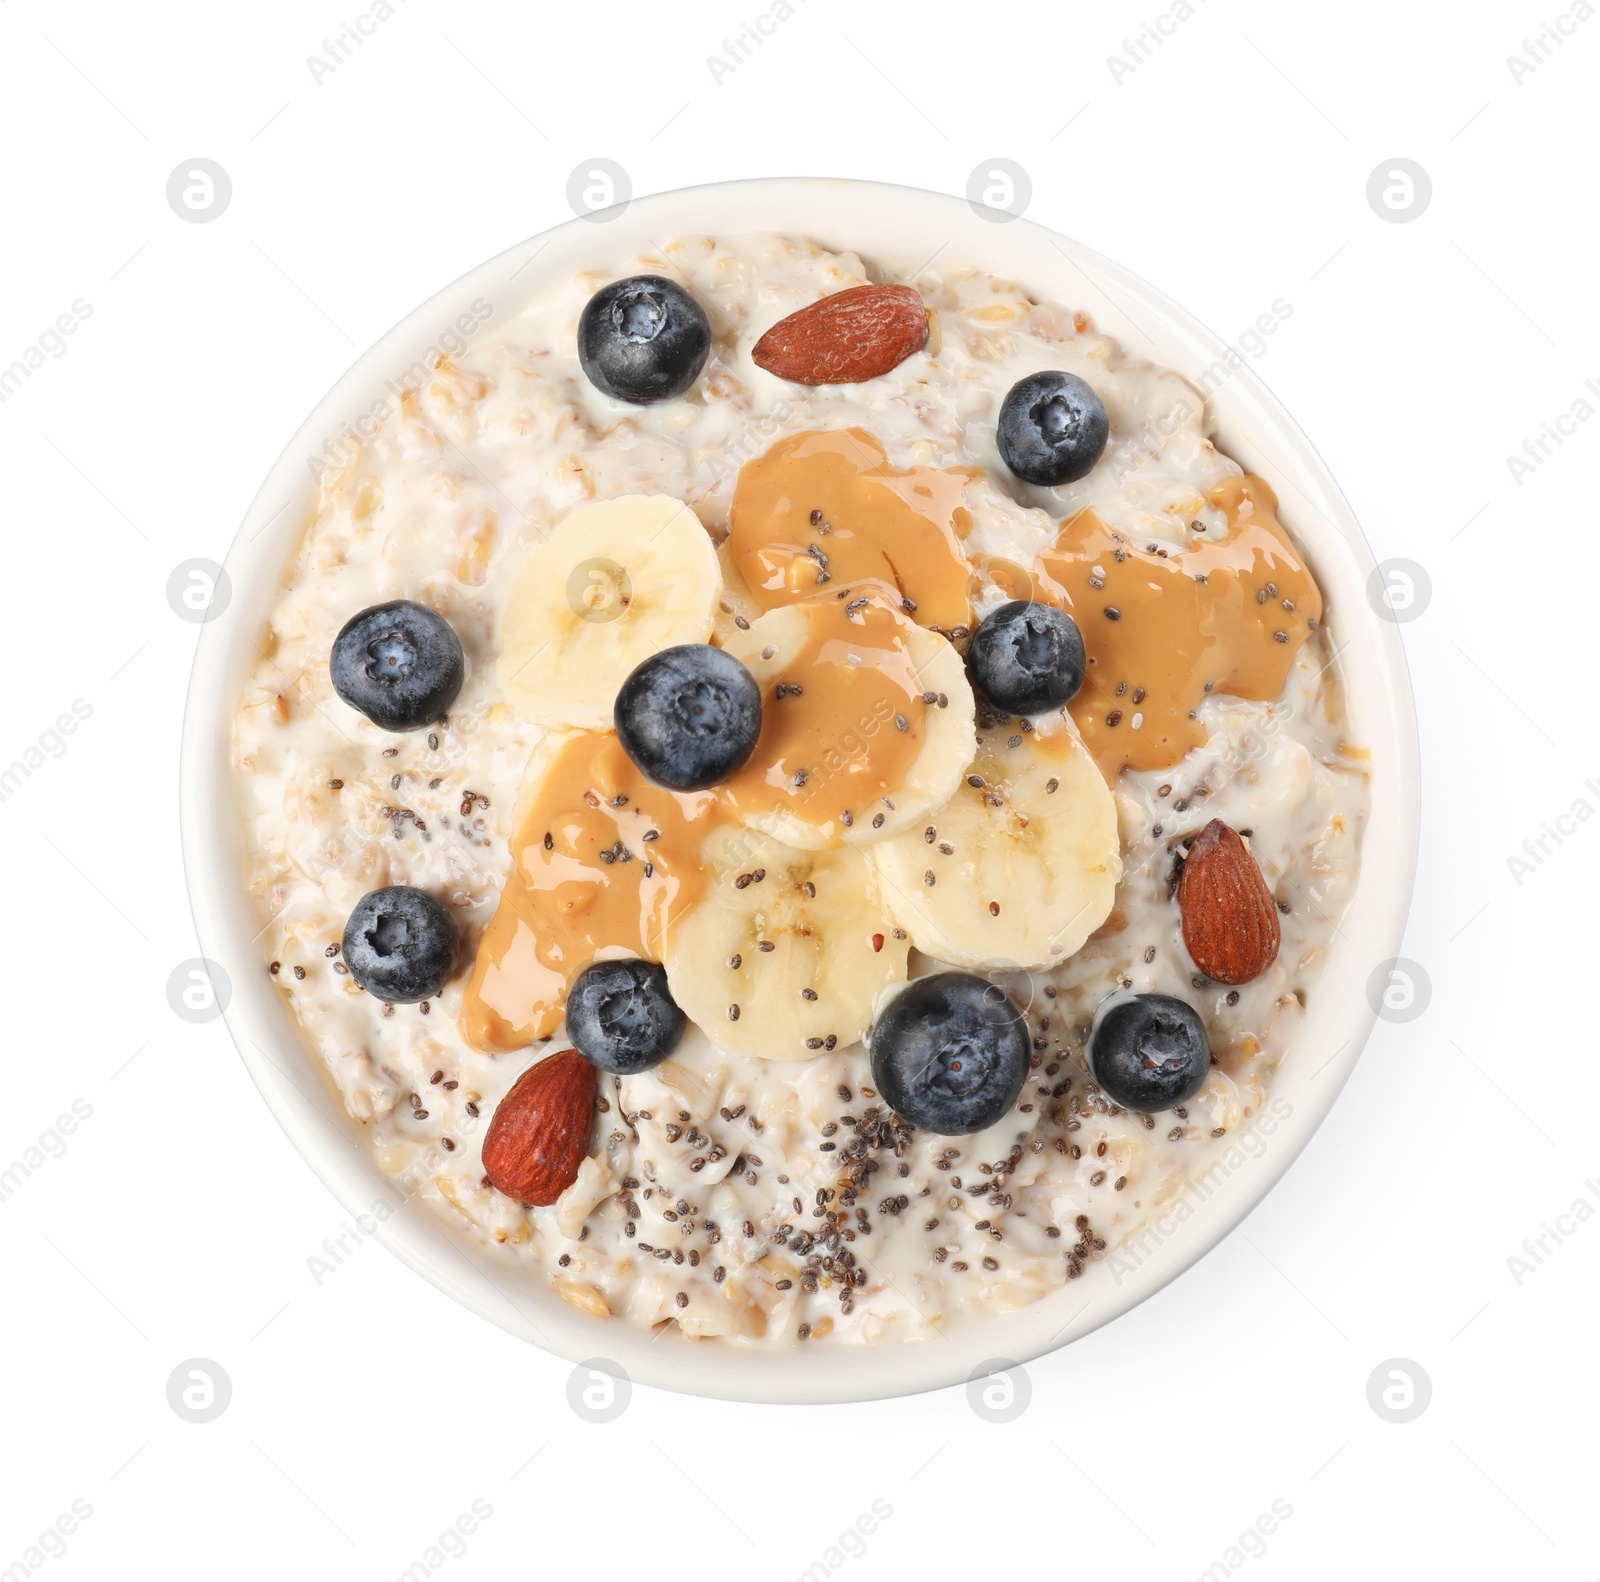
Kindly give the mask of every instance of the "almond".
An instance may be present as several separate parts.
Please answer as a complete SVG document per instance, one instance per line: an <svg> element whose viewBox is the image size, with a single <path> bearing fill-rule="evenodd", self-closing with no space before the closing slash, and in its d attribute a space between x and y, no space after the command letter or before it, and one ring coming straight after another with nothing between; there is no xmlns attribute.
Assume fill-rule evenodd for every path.
<svg viewBox="0 0 1600 1582"><path fill-rule="evenodd" d="M1264 971L1278 955L1280 930L1276 905L1256 862L1238 833L1219 819L1213 819L1193 841L1184 862L1177 894L1184 942L1198 970L1215 981L1233 986L1246 983Z"/></svg>
<svg viewBox="0 0 1600 1582"><path fill-rule="evenodd" d="M919 293L910 286L871 284L844 290L802 308L771 327L754 346L751 357L757 365L780 378L805 385L856 383L886 374L929 342L930 312Z"/></svg>
<svg viewBox="0 0 1600 1582"><path fill-rule="evenodd" d="M524 1071L497 1106L485 1136L481 1154L485 1172L495 1189L530 1206L551 1206L573 1182L589 1150L598 1077L595 1069L577 1050L569 1049L547 1057Z"/></svg>

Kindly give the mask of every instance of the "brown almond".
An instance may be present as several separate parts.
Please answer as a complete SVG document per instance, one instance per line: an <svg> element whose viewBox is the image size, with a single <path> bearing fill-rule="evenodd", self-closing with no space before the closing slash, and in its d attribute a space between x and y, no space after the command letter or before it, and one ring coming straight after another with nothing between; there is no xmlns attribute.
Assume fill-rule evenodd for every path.
<svg viewBox="0 0 1600 1582"><path fill-rule="evenodd" d="M597 1081L597 1071L577 1050L569 1049L549 1056L524 1071L497 1106L481 1147L484 1170L495 1189L530 1206L548 1206L556 1201L576 1177L590 1146Z"/></svg>
<svg viewBox="0 0 1600 1582"><path fill-rule="evenodd" d="M789 382L813 385L863 382L885 374L928 344L930 312L919 293L910 286L871 284L843 290L798 310L771 327L757 342L751 354L756 365Z"/></svg>
<svg viewBox="0 0 1600 1582"><path fill-rule="evenodd" d="M1258 866L1239 834L1221 820L1213 819L1193 841L1184 862L1177 894L1184 942L1198 970L1216 982L1231 985L1245 984L1265 970L1277 956L1281 940L1277 907Z"/></svg>

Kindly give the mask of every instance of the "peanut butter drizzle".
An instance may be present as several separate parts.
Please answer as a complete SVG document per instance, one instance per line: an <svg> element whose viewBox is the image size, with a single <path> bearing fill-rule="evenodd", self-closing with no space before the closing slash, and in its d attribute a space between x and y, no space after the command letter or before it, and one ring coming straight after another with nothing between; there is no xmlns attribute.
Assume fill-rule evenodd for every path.
<svg viewBox="0 0 1600 1582"><path fill-rule="evenodd" d="M522 810L511 846L511 866L496 913L481 939L459 1022L463 1036L475 1049L512 1050L555 1032L571 977L608 946L659 961L661 936L669 921L701 896L705 881L698 857L704 837L722 812L713 793L679 794L654 786L632 765L614 732L584 732L558 749Z"/></svg>
<svg viewBox="0 0 1600 1582"><path fill-rule="evenodd" d="M614 732L581 732L555 750L519 811L508 876L495 914L480 941L458 1024L470 1046L492 1052L517 1049L556 1031L571 978L608 947L659 961L666 927L704 894L707 880L701 854L710 833L747 815L789 809L840 845L850 818L866 825L905 777L925 741L927 708L904 638L906 619L885 606L874 583L805 606L805 637L791 655L772 654L777 669L754 658L763 680L763 730L752 758L727 785L697 794L674 793L654 785L631 763Z"/></svg>
<svg viewBox="0 0 1600 1582"><path fill-rule="evenodd" d="M1194 713L1211 690L1268 702L1281 695L1295 654L1320 623L1323 603L1315 581L1276 518L1276 495L1262 479L1249 474L1223 482L1208 497L1228 518L1223 539L1195 538L1188 549L1160 547L1111 529L1090 509L1063 524L1055 549L1041 557L1032 596L1070 610L1082 631L1089 666L1083 688L1069 706L1084 742L1109 783L1127 766L1137 770L1170 767L1207 738Z"/></svg>
<svg viewBox="0 0 1600 1582"><path fill-rule="evenodd" d="M883 804L903 782L926 740L928 704L905 641L905 619L881 602L876 583L841 590L836 598L814 598L801 606L808 622L805 640L792 655L773 655L782 668L765 681L762 732L752 758L720 791L730 809L746 817L787 810L821 831L830 846L842 844L850 827L868 828Z"/></svg>
<svg viewBox="0 0 1600 1582"><path fill-rule="evenodd" d="M742 468L731 507L731 547L739 570L754 597L767 609L809 598L827 586L875 581L892 590L919 624L945 630L970 625L969 566L961 544L971 522L964 494L977 469L920 467L901 472L889 466L883 446L862 428L803 433L781 440Z"/></svg>

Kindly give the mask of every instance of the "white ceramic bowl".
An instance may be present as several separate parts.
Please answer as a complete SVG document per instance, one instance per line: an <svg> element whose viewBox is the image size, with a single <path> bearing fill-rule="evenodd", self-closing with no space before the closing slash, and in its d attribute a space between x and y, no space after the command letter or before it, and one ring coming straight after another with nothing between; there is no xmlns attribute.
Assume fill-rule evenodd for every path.
<svg viewBox="0 0 1600 1582"><path fill-rule="evenodd" d="M776 1354L640 1331L620 1320L596 1321L475 1247L419 1204L378 1225L377 1238L426 1279L486 1319L574 1362L594 1360L637 1381L703 1395L776 1402L828 1402L886 1397L962 1382L995 1359L1024 1363L1121 1315L1195 1262L1243 1218L1281 1176L1321 1121L1353 1068L1374 1020L1367 984L1375 965L1397 953L1413 884L1418 808L1416 733L1409 681L1396 627L1374 614L1365 589L1374 562L1348 504L1307 439L1246 365L1231 374L1210 398L1214 428L1222 448L1280 492L1284 520L1309 556L1326 598L1346 693L1352 739L1370 748L1374 798L1355 898L1334 942L1299 1038L1273 1086L1290 1111L1254 1156L1187 1198L1190 1216L1144 1239L1141 1258L1091 1262L1084 1275L1029 1307L934 1339L872 1347L817 1347ZM181 776L184 860L202 951L232 979L225 1020L251 1075L288 1136L350 1215L370 1209L387 1183L300 1043L293 1023L263 967L228 756L229 720L311 497L307 458L372 406L385 380L433 349L456 316L480 295L496 303L498 324L547 285L584 268L614 269L638 250L679 234L775 231L803 234L910 277L936 256L941 270L964 264L1011 276L1037 295L1085 309L1128 349L1195 378L1226 351L1222 342L1158 292L1111 261L1023 219L994 223L957 198L880 184L824 179L774 179L714 185L638 199L609 220L576 219L484 263L407 316L349 369L299 428L260 489L226 559L232 602L201 630L184 723Z"/></svg>

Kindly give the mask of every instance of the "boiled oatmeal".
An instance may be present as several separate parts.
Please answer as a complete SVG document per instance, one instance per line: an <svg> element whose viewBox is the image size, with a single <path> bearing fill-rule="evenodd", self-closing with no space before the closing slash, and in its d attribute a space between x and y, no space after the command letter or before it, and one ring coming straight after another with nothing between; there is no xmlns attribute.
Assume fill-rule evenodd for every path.
<svg viewBox="0 0 1600 1582"><path fill-rule="evenodd" d="M687 239L549 289L513 314L480 301L477 342L434 359L327 458L233 725L233 755L265 960L307 1047L385 1172L470 1238L599 1319L764 1347L914 1340L1036 1301L1136 1235L1268 1110L1354 885L1369 793L1365 755L1347 741L1335 653L1314 571L1280 521L1273 488L1215 448L1200 395L1177 374L1127 356L1082 315L970 269L893 281L855 255L767 235Z"/></svg>

